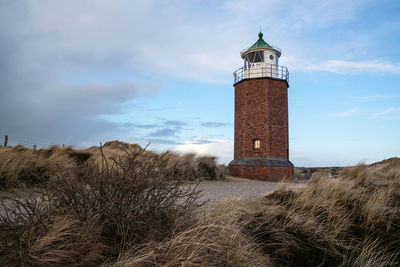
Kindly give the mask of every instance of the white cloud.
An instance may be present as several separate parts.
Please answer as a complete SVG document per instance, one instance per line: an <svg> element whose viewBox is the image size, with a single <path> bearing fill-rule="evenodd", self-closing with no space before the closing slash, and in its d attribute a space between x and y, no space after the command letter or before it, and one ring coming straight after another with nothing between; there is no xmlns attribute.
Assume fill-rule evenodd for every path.
<svg viewBox="0 0 400 267"><path fill-rule="evenodd" d="M307 30L312 25L313 29L352 20L359 10L365 5L365 1L304 1L287 3L275 0L266 2L261 0L247 1L224 1L213 3L179 1L169 2L149 0L145 1L135 1L115 0L111 7L108 1L69 1L45 1L41 3L31 2L28 6L31 15L22 20L18 15L21 9L8 11L17 14L12 22L4 21L4 25L13 24L15 29L11 34L25 46L19 51L24 63L40 62L35 68L50 65L43 72L70 72L74 74L103 67L108 67L113 70L124 67L137 68L143 71L205 81L222 81L222 74L230 73L242 64L239 54L240 50L252 44L257 37L258 26L269 25L263 29L266 41L286 46L285 60L290 62L293 54L300 55L302 51L306 51L308 57L311 43L303 41L294 33ZM335 60L304 66L304 61L300 59L298 70L343 72L354 71L381 71L393 73L400 73L400 66L377 61L367 62L356 62ZM269 16L264 16L267 9Z"/></svg>
<svg viewBox="0 0 400 267"><path fill-rule="evenodd" d="M240 50L256 41L259 26L263 26L264 40L285 47L283 59L293 65L293 69L303 71L327 71L343 73L370 72L400 73L400 65L379 61L367 61L325 60L319 58L328 50L342 50L346 41L339 41L335 46L327 45L328 41L318 43L309 30L324 30L332 26L350 22L366 4L364 0L290 1L232 0L220 1L157 1L153 0L141 1L116 0L111 3L107 0L27 1L22 0L1 4L0 13L0 47L3 52L0 64L0 79L4 89L0 90L0 110L5 110L2 114L13 113L14 117L4 115L0 121L12 120L13 128L23 135L32 135L32 127L27 127L24 118L42 129L52 128L42 126L44 114L62 121L71 121L70 128L80 129L84 123L74 127L75 117L94 117L116 113L123 101L147 94L142 88L149 89L149 84L140 85L139 77L169 80L170 76L192 80L233 82L225 77L243 64L239 54ZM193 149L217 155L225 143L215 141L207 144L189 143L178 149ZM355 33L350 39L353 51L366 44L377 43L368 41L373 39L372 33L362 41L353 36L358 34L365 37L365 33ZM67 111L58 116L54 110L43 108L47 105ZM231 159L233 145L226 149L225 157ZM344 117L354 114L344 112L338 115ZM303 65L311 60L318 64ZM99 130L87 129L96 135ZM14 112L10 105L22 111ZM45 130L50 136L55 134ZM9 80L10 86L4 86ZM85 99L93 103L86 104ZM335 53L331 58L337 58ZM68 131L62 130L66 135Z"/></svg>
<svg viewBox="0 0 400 267"><path fill-rule="evenodd" d="M356 61L336 60L336 59L320 62L316 62L304 64L305 60L301 60L301 59L297 57L290 56L285 58L285 60L292 71L293 70L307 72L318 72L322 71L343 74L359 74L366 73L370 74L377 73L393 74L396 75L400 74L400 64L395 64L387 62L377 60L367 61Z"/></svg>
<svg viewBox="0 0 400 267"><path fill-rule="evenodd" d="M365 3L361 1L303 1L288 4L283 1L224 1L210 4L212 9L206 9L206 3L180 1L168 2L151 0L145 1L134 1L114 0L111 8L108 1L97 1L89 0L84 2L80 1L48 1L38 4L32 2L30 6L32 15L26 25L22 25L20 33L26 36L35 35L34 43L28 42L28 51L33 50L38 57L37 61L51 61L55 58L60 60L72 69L77 64L86 65L90 67L110 63L114 60L134 68L140 66L141 70L149 71L192 79L219 81L222 73L229 73L242 64L239 54L240 50L252 44L257 37L258 26L269 25L264 30L266 41L282 45L288 44L288 49L297 49L301 47L308 51L311 43L298 40L294 33L309 29L311 24L313 28L346 22L352 19ZM320 64L319 70L341 70L343 64L335 60ZM267 9L269 16L264 16ZM295 46L290 47L293 42Z"/></svg>
<svg viewBox="0 0 400 267"><path fill-rule="evenodd" d="M335 116L338 117L342 118L349 117L351 116L359 113L359 108L355 107L352 108L348 110L336 113Z"/></svg>
<svg viewBox="0 0 400 267"><path fill-rule="evenodd" d="M339 60L331 60L315 65L311 65L306 68L312 70L333 72L343 74L366 73L383 73L396 74L400 74L400 64L393 64L385 62L379 61L366 61L362 62Z"/></svg>
<svg viewBox="0 0 400 267"><path fill-rule="evenodd" d="M185 141L184 144L179 145L174 148L175 151L182 153L189 153L193 152L200 155L209 155L217 157L219 163L228 164L233 158L233 147L234 145L232 141L221 139L207 139L208 142L200 143L196 140Z"/></svg>
<svg viewBox="0 0 400 267"><path fill-rule="evenodd" d="M397 110L396 108L390 107L390 108L383 110L384 111L377 112L371 115L371 118L375 119L376 118L380 118L384 117L389 114L395 113Z"/></svg>

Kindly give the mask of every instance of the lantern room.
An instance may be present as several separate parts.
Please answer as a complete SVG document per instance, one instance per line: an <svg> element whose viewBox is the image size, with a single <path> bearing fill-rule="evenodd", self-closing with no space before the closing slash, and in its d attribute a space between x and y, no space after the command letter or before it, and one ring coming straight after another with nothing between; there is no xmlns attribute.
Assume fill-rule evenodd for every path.
<svg viewBox="0 0 400 267"><path fill-rule="evenodd" d="M244 60L244 68L247 69L254 67L259 67L266 64L269 64L279 66L279 58L281 54L281 49L277 48L270 45L263 40L263 34L260 32L258 35L259 39L249 48L241 52L241 56Z"/></svg>
<svg viewBox="0 0 400 267"><path fill-rule="evenodd" d="M234 73L235 83L245 79L267 77L282 79L288 81L288 73L287 68L279 65L279 58L282 52L279 48L270 45L263 40L263 35L261 31L258 35L258 40L250 47L246 49L241 52L241 56L244 61L244 66L236 71Z"/></svg>

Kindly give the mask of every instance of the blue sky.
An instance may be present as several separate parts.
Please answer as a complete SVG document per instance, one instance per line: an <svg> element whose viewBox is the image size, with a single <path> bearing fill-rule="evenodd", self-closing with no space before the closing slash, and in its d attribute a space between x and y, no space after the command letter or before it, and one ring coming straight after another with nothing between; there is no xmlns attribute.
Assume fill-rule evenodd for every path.
<svg viewBox="0 0 400 267"><path fill-rule="evenodd" d="M239 52L254 43L261 26L265 41L282 49L280 64L287 67L290 73L289 114L290 159L297 166L353 165L361 161L371 162L400 155L400 1L238 1L178 1L78 0L0 1L0 135L8 134L11 144L33 145L70 144L80 147L95 145L108 140L120 140L144 145L150 142L150 149L158 151L169 149L181 152L194 152L218 156L221 163L228 163L233 157L233 145L234 93L232 72L243 64Z"/></svg>

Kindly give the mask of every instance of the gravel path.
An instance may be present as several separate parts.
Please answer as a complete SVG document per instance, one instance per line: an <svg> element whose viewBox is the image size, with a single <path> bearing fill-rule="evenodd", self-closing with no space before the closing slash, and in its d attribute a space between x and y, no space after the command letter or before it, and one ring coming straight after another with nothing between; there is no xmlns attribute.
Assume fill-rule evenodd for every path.
<svg viewBox="0 0 400 267"><path fill-rule="evenodd" d="M256 181L238 178L231 178L227 181L215 182L208 181L199 183L198 189L202 191L200 201L209 201L213 203L226 199L230 198L241 199L255 199L263 197L267 193L274 190L274 188L280 183L273 182ZM303 185L305 182L300 182L298 183L290 183L290 185Z"/></svg>

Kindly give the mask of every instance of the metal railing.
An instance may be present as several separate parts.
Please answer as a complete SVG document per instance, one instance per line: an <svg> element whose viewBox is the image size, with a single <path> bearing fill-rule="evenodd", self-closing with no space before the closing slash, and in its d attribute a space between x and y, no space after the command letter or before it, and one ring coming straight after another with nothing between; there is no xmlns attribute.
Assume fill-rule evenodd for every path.
<svg viewBox="0 0 400 267"><path fill-rule="evenodd" d="M283 80L287 81L289 84L289 73L287 68L283 66L276 65L270 64L265 64L265 63L261 65L263 66L255 66L248 68L241 67L233 73L234 77L234 84L235 84L245 79L259 78L268 77L276 79Z"/></svg>

